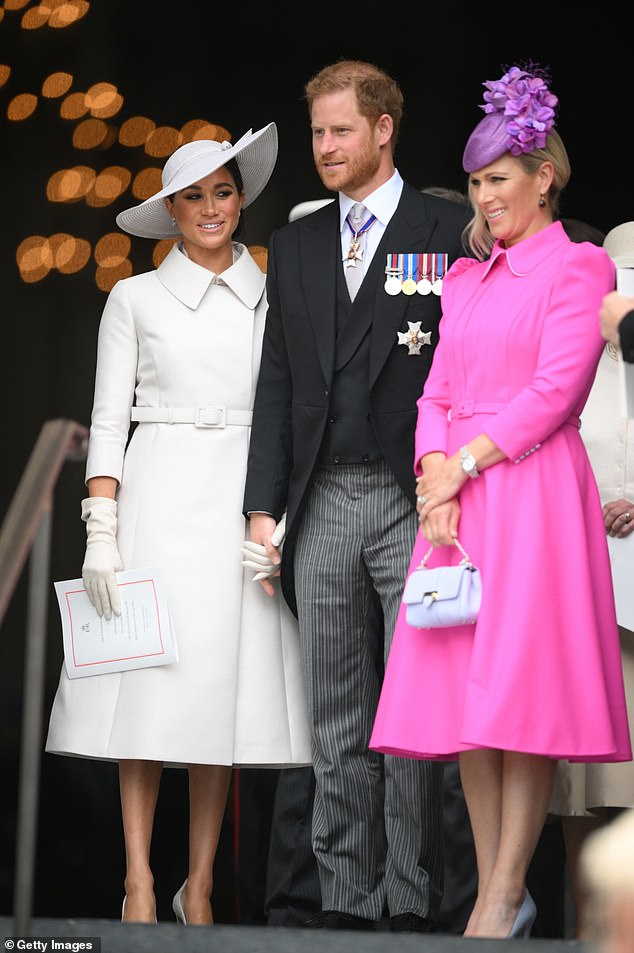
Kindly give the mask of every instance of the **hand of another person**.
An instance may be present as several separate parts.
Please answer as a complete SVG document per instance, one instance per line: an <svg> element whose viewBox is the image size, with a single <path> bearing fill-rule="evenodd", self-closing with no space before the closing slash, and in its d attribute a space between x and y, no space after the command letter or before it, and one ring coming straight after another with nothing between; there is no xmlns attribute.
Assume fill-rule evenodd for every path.
<svg viewBox="0 0 634 953"><path fill-rule="evenodd" d="M607 502L603 507L603 514L606 531L609 536L620 538L625 538L631 533L634 528L634 504L625 499L620 499Z"/></svg>
<svg viewBox="0 0 634 953"><path fill-rule="evenodd" d="M606 295L603 299L599 314L601 333L604 338L618 347L620 346L619 332L618 330L620 323L625 315L634 309L634 298L624 296L618 292L612 291Z"/></svg>
<svg viewBox="0 0 634 953"><path fill-rule="evenodd" d="M121 604L115 573L123 568L116 540L117 514L117 504L115 500L104 497L90 497L82 500L82 520L86 523L87 539L86 551L82 571L82 577L89 598L99 615L110 621L113 613L121 615Z"/></svg>
<svg viewBox="0 0 634 953"><path fill-rule="evenodd" d="M270 581L270 576L279 575L281 556L278 548L283 540L285 531L285 514L277 525L273 517L265 513L252 513L250 517L250 539L243 544L242 552L245 558L242 564L257 571L253 581L258 581L267 594L271 596L275 595L275 590ZM271 566L273 571L268 571Z"/></svg>

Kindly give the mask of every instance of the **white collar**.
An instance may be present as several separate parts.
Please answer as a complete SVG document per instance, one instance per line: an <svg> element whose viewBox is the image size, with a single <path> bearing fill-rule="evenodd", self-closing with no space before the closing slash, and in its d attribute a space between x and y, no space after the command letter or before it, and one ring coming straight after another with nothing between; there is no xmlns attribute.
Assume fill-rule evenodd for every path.
<svg viewBox="0 0 634 953"><path fill-rule="evenodd" d="M403 180L396 168L390 179L363 199L363 203L370 213L375 216L382 225L386 226L394 213L400 199L403 187ZM356 201L340 191L339 195L340 225L341 232L346 226L346 218Z"/></svg>
<svg viewBox="0 0 634 953"><path fill-rule="evenodd" d="M184 304L193 310L199 306L204 295L212 283L227 285L242 302L251 310L255 308L262 296L266 281L265 276L253 259L245 246L239 243L233 243L233 264L219 275L199 265L190 259L176 243L157 269L157 276L164 287Z"/></svg>

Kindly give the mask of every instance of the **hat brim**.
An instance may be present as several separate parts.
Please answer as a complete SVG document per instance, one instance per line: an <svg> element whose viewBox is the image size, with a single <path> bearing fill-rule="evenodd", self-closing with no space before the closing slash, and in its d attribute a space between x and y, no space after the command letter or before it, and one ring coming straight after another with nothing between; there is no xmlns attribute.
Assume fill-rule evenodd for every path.
<svg viewBox="0 0 634 953"><path fill-rule="evenodd" d="M304 201L292 207L288 215L288 222L290 223L311 213L318 210L328 204L330 204L335 200L332 198L321 198L323 199Z"/></svg>
<svg viewBox="0 0 634 953"><path fill-rule="evenodd" d="M203 151L190 162L185 162L166 186L143 202L119 213L116 217L116 223L123 230L135 236L159 239L179 237L180 233L172 224L172 219L164 203L165 198L191 185L225 165L232 159L236 161L243 180L244 194L243 209L251 204L261 193L271 177L277 158L278 140L276 123L271 123L254 133L250 130L233 145L225 144L219 149L220 144L213 141L213 147Z"/></svg>
<svg viewBox="0 0 634 953"><path fill-rule="evenodd" d="M618 267L634 267L634 221L625 222L612 228L606 235L603 242L603 247L614 263Z"/></svg>

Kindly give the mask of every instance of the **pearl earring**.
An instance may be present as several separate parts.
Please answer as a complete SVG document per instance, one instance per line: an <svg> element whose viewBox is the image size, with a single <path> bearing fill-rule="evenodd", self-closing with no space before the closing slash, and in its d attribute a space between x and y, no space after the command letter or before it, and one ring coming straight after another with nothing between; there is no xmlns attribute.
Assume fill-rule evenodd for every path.
<svg viewBox="0 0 634 953"><path fill-rule="evenodd" d="M543 195L540 195L540 196L538 204L540 208L541 208L545 207L546 203L545 199Z"/></svg>

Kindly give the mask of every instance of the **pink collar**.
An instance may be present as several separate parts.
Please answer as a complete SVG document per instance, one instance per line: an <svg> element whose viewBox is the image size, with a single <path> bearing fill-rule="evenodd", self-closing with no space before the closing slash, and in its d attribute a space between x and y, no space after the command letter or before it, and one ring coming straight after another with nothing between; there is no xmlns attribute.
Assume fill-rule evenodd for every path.
<svg viewBox="0 0 634 953"><path fill-rule="evenodd" d="M558 249L571 242L560 221L555 221L550 225L526 239L507 249L497 240L494 245L482 275L482 280L487 276L494 263L501 256L505 254L510 271L517 277L527 277Z"/></svg>

